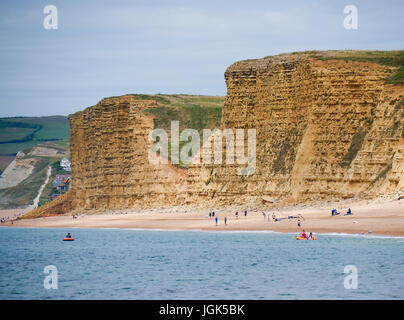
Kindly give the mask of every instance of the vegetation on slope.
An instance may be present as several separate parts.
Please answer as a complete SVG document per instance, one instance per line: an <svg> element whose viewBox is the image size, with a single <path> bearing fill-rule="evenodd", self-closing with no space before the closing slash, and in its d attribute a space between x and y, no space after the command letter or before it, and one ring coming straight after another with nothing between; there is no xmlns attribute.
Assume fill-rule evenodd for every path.
<svg viewBox="0 0 404 320"><path fill-rule="evenodd" d="M211 129L220 128L222 109L224 101L224 97L212 96L177 95L159 95L167 100L161 107L147 109L145 112L154 116L154 127L164 129L168 133L169 141L168 147L169 157L170 158L171 142L170 144L171 121L179 121L179 126L180 132L185 129L194 129L198 131L202 140L203 138L203 129ZM179 167L185 168L188 166L180 162ZM180 149L186 142L180 141Z"/></svg>
<svg viewBox="0 0 404 320"><path fill-rule="evenodd" d="M179 121L179 128L180 132L185 129L196 129L199 133L202 140L203 136L203 129L214 129L220 127L222 108L225 97L217 96L185 95L187 94L157 94L153 95L141 94L129 94L138 99L147 100L154 100L161 104L160 106L147 109L144 112L149 115L152 115L154 119L154 128L164 129L167 133L169 138L168 149L169 159L171 147L170 141L171 133L171 121ZM188 167L181 162L178 166L183 168ZM187 142L180 141L180 148ZM118 98L116 97L107 97L110 98Z"/></svg>
<svg viewBox="0 0 404 320"><path fill-rule="evenodd" d="M307 51L301 53L307 53L312 57L321 60L341 60L348 61L369 62L392 67L395 67L396 69L390 76L386 78L386 82L390 84L404 84L404 50L384 51L353 50L345 50L341 51L337 50L331 50L329 51ZM295 52L291 54L298 54Z"/></svg>
<svg viewBox="0 0 404 320"><path fill-rule="evenodd" d="M39 160L30 176L16 186L0 190L0 208L9 208L20 207L28 205L33 203L33 200L36 196L40 187L43 183L46 177L46 174L49 163L48 159L40 157L35 157Z"/></svg>
<svg viewBox="0 0 404 320"><path fill-rule="evenodd" d="M69 174L69 172L66 172L60 165L60 161L58 160L50 164L51 168L51 178L45 186L39 199L38 207L40 207L47 203L51 201L51 197L54 192L53 183L53 179L56 175L60 174L62 175Z"/></svg>

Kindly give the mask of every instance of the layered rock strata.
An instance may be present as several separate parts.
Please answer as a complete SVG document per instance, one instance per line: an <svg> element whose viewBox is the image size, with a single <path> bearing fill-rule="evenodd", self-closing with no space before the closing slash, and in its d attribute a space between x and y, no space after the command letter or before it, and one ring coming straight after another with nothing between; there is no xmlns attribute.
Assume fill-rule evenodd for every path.
<svg viewBox="0 0 404 320"><path fill-rule="evenodd" d="M152 165L147 158L151 144L147 137L154 127L152 117L143 111L148 108L159 107L158 102L150 100L137 100L132 96L104 99L95 106L70 116L72 175L70 197L72 211L102 211L107 209L165 207L176 205L208 205L259 204L268 200L276 204L358 197L371 197L403 190L404 163L403 156L404 85L386 85L385 77L395 68L372 63L337 60L319 60L304 54L275 56L262 59L241 61L230 66L225 73L227 94L222 113L221 129L256 129L256 166L254 174L247 176L237 175L238 164L206 164L192 165L187 169L181 169L169 164ZM245 154L247 154L247 141L245 141Z"/></svg>

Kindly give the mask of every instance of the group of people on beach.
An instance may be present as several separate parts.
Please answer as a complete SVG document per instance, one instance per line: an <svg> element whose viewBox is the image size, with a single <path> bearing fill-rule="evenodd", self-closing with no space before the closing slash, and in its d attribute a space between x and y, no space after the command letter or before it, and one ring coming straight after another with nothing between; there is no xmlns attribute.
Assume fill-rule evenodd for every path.
<svg viewBox="0 0 404 320"><path fill-rule="evenodd" d="M334 208L334 209L331 210L331 216L341 215L340 214L340 212L336 211L338 210ZM352 211L349 207L347 211L344 215L344 216L353 215Z"/></svg>
<svg viewBox="0 0 404 320"><path fill-rule="evenodd" d="M214 212L209 212L209 218L214 218L216 225L217 227L218 223L218 218L219 217L215 216L215 212L213 211ZM225 217L224 220L225 225L227 225L227 217Z"/></svg>
<svg viewBox="0 0 404 320"><path fill-rule="evenodd" d="M213 212L209 212L209 219L214 218L216 225L218 225L219 220L217 216L214 211ZM264 222L267 219L269 223L271 217L270 213L266 214L265 212L262 212L264 218ZM282 219L277 219L275 215L275 213L273 213L272 216L272 220L275 221L279 221ZM235 212L235 219L238 220L239 216L239 211ZM244 215L246 218L248 214L248 210L244 210ZM228 221L227 217L224 217L224 224L227 225L227 221Z"/></svg>
<svg viewBox="0 0 404 320"><path fill-rule="evenodd" d="M5 223L9 221L13 224L13 221L16 220L24 214L22 213L17 213L15 214L11 217L7 216L0 219L1 224L2 223Z"/></svg>
<svg viewBox="0 0 404 320"><path fill-rule="evenodd" d="M214 218L216 225L217 227L219 220L214 211L213 212L209 212L209 218ZM224 217L224 224L227 225L227 221L228 221L227 217ZM235 213L236 220L238 220L238 212ZM244 216L247 216L247 210L244 211Z"/></svg>

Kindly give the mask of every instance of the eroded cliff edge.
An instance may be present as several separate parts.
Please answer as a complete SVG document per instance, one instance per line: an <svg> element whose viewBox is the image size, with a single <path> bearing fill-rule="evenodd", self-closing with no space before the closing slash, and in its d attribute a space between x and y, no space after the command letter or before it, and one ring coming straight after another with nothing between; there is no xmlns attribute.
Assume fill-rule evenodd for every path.
<svg viewBox="0 0 404 320"><path fill-rule="evenodd" d="M354 61L347 59L335 59L327 52L327 60L306 53L288 54L233 63L225 72L227 94L222 112L221 129L255 128L257 132L257 153L255 175L239 177L236 165L194 165L187 169L181 169L169 164L156 166L148 162L149 134L154 127L153 117L145 113L145 109L159 106L158 101L138 99L132 96L104 99L95 106L70 116L72 171L71 191L64 197L46 205L29 215L44 215L58 213L130 208L166 207L176 205L205 205L262 204L264 199L273 199L276 204L358 197L371 197L404 190L403 183L404 164L403 155L404 84L387 84L386 79L397 67L369 61Z"/></svg>

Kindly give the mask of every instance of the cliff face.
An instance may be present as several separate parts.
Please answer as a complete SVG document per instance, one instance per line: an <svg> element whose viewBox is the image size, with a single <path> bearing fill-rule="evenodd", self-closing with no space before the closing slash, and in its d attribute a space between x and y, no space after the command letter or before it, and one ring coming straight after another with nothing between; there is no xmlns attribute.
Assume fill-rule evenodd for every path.
<svg viewBox="0 0 404 320"><path fill-rule="evenodd" d="M153 129L153 118L146 115L143 111L149 108L158 107L158 102L147 100L138 100L130 95L118 98L104 99L95 106L70 116L71 132L72 190L75 194L72 203L74 208L101 210L112 208L127 208L139 206L155 207L162 204L173 205L183 202L183 195L181 183L182 170L169 165L156 165L149 163L148 150L152 144L148 139L149 134Z"/></svg>
<svg viewBox="0 0 404 320"><path fill-rule="evenodd" d="M226 204L252 202L267 198L282 200L286 202L298 202L310 200L350 198L356 196L374 196L385 193L403 190L403 175L404 171L403 152L404 145L402 136L404 111L404 85L386 85L385 79L389 74L390 67L364 62L347 62L339 60L319 60L306 55L284 55L257 60L248 60L235 63L226 70L225 75L228 90L223 110L221 128L257 128L257 162L255 174L249 177L239 177L234 168L227 166L213 167L215 174L210 185L204 188L207 193Z"/></svg>
<svg viewBox="0 0 404 320"><path fill-rule="evenodd" d="M259 203L268 198L285 203L325 199L336 199L364 196L370 197L403 190L404 163L403 154L404 85L388 85L384 79L396 68L373 63L314 58L307 54L292 54L238 62L230 66L225 73L227 93L222 112L221 129L256 129L256 167L254 175L242 176L237 174L238 165L194 165L186 169L180 169L169 164L156 166L148 162L149 134L154 126L152 117L143 112L145 109L159 107L158 101L141 100L128 96L103 100L95 106L70 116L71 138L72 182L68 197L73 211L139 207L158 207L185 204L229 205L239 203Z"/></svg>

